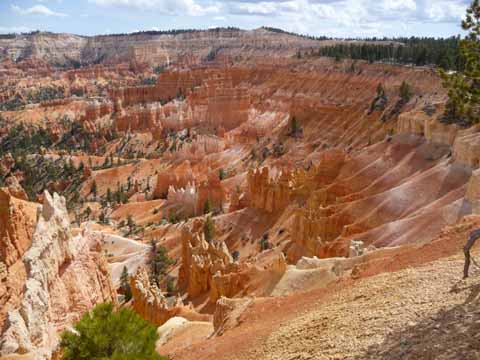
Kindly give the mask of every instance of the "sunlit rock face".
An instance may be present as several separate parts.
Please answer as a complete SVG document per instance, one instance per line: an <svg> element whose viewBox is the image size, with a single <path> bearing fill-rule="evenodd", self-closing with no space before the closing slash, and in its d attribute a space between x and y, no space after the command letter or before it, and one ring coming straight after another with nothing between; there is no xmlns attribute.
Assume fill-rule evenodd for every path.
<svg viewBox="0 0 480 360"><path fill-rule="evenodd" d="M456 221L469 210L463 203L465 188L471 176L471 168L458 162L448 162L449 148L441 144L431 144L421 137L410 135L400 135L390 140L374 146L379 150L383 148L381 156L375 155L375 161L371 162L372 149L360 152L346 161L335 180L315 191L304 206L295 209L292 227L293 240L304 252L321 257L348 256L351 241L361 241L367 245L382 246L400 244L409 239L402 232L405 226L414 226L417 230L417 237L415 241L426 241L434 235L433 228L440 229L447 224ZM431 225L429 232L421 224L428 219ZM415 189L423 189L421 197L415 195ZM292 257L295 252L292 247Z"/></svg>
<svg viewBox="0 0 480 360"><path fill-rule="evenodd" d="M214 280L214 276L218 273L231 272L235 266L231 256L225 243L221 241L211 241L210 243L205 240L203 232L203 221L198 221L193 224L193 229L184 228L182 231L182 262L179 274L179 284L180 288L185 289L190 296L194 297L206 292L210 292L212 298L216 299L218 297Z"/></svg>
<svg viewBox="0 0 480 360"><path fill-rule="evenodd" d="M248 196L250 200L250 206L255 208L262 209L268 212L274 212L285 209L288 205L290 201L291 189L291 174L287 171L282 171L280 176L276 179L272 180L269 175L269 171L267 167L263 168L263 169L254 171L250 170L247 177L248 187Z"/></svg>
<svg viewBox="0 0 480 360"><path fill-rule="evenodd" d="M5 327L1 341L1 353L5 355L15 353L25 353L34 352L38 358L50 358L58 343L58 333L97 303L108 301L115 301L116 294L111 283L107 265L100 253L96 252L97 244L89 244L82 235L72 236L64 199L56 194L51 196L47 191L44 195L43 207L39 210L37 224L31 240L31 247L21 256L25 269L24 288L19 305L10 307L6 316Z"/></svg>
<svg viewBox="0 0 480 360"><path fill-rule="evenodd" d="M0 251L0 321L3 326L7 317L8 309L17 308L21 302L24 290L24 286L26 279L26 268L22 258L31 245L33 233L36 221L37 204L23 201L12 196L6 190L0 190L0 220L1 224Z"/></svg>
<svg viewBox="0 0 480 360"><path fill-rule="evenodd" d="M162 293L156 285L150 282L148 273L145 268L141 268L130 281L132 292L132 308L140 315L147 320L158 326L162 325L173 317L179 316L189 320L196 321L208 320L208 316L197 313L191 305L184 305L181 297L168 298Z"/></svg>
<svg viewBox="0 0 480 360"><path fill-rule="evenodd" d="M305 299L318 299L344 285L355 286L357 278L408 265L422 256L445 226L460 226L463 235L454 235L457 251L464 239L463 216L480 211L478 125L466 129L441 120L446 97L437 74L431 69L315 57L315 47L326 43L263 29L249 32L226 29L166 36L145 34L83 38L46 35L8 41L13 59L25 56L31 43L44 45L32 58L0 61L0 102L21 101L19 109L1 112L0 143L0 169L5 178L0 193L0 319L3 329L0 346L2 354L23 354L35 358L48 358L58 344L58 334L99 302L115 301L114 287L120 287L124 266L129 274L133 298L125 305L160 328L159 353L182 359L207 350L218 351L217 344L243 338L261 316L282 317L284 303L290 311L308 305ZM171 259L163 277L154 282L149 271L154 252L162 247ZM401 82L411 84L412 99L399 105ZM380 83L388 97L380 109L373 106ZM58 64L79 60L81 68L60 70ZM215 224L214 234L204 235L207 217ZM59 45L55 54L49 55L50 41ZM48 176L40 191L31 187ZM62 192L66 199L44 192ZM417 256L400 256L415 250Z"/></svg>

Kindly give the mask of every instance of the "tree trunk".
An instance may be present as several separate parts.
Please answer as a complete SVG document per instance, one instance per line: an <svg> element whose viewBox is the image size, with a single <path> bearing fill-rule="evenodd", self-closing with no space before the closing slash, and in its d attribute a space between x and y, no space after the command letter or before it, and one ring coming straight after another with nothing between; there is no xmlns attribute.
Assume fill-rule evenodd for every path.
<svg viewBox="0 0 480 360"><path fill-rule="evenodd" d="M465 261L464 268L464 275L463 279L468 278L469 270L471 259L470 251L473 246L478 238L480 238L480 229L471 232L468 240L464 248Z"/></svg>

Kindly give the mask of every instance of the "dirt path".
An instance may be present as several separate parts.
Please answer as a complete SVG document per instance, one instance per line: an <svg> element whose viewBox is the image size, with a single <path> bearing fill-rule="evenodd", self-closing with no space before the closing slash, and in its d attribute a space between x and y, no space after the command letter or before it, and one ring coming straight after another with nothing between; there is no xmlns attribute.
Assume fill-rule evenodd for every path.
<svg viewBox="0 0 480 360"><path fill-rule="evenodd" d="M480 274L478 269L468 281L459 281L464 258L458 255L446 259L438 260L423 267L406 269L398 272L383 274L358 281L354 287L347 288L329 297L328 301L319 302L316 309L282 327L271 334L262 349L250 358L276 360L313 359L480 359Z"/></svg>

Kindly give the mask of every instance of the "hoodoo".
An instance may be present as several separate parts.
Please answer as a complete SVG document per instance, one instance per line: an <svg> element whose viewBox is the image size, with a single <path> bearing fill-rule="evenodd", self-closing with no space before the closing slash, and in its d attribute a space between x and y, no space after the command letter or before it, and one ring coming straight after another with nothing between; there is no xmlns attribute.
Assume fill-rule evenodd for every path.
<svg viewBox="0 0 480 360"><path fill-rule="evenodd" d="M480 2L473 1L463 22L464 35L438 39L438 33L456 35L451 23L463 6L460 1L422 2L422 6L373 2L311 1L207 1L168 2L124 1L89 1L89 5L46 1L28 8L24 3L0 5L0 13L13 15L0 30L39 26L34 20L45 19L45 28L66 29L62 34L40 31L0 36L0 359L76 360L81 359L308 359L476 359L480 350L476 341L478 273L476 240L480 226L480 103L478 95ZM127 23L138 28L159 22L167 24L177 21L209 30L148 30L125 34L86 35ZM272 27L245 30L231 27L211 28L210 22L260 20L300 26L306 36ZM360 39L373 31L376 37ZM72 21L75 13L83 22Z"/></svg>

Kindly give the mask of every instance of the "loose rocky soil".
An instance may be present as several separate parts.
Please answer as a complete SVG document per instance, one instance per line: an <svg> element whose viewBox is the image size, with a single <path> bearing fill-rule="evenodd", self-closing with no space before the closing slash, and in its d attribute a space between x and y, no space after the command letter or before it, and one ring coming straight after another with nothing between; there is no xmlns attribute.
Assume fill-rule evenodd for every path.
<svg viewBox="0 0 480 360"><path fill-rule="evenodd" d="M465 281L460 280L464 258L460 254L452 257L436 261L419 268L410 268L394 273L387 273L364 279L318 303L315 310L297 318L271 334L261 349L252 353L251 359L280 359L285 360L304 359L480 359L480 310L479 306L480 284L480 274L477 268L470 278Z"/></svg>

